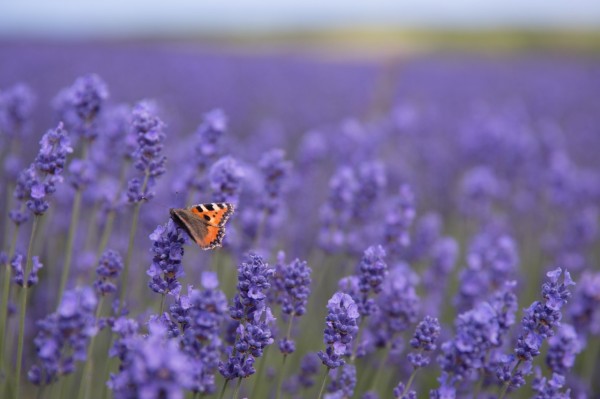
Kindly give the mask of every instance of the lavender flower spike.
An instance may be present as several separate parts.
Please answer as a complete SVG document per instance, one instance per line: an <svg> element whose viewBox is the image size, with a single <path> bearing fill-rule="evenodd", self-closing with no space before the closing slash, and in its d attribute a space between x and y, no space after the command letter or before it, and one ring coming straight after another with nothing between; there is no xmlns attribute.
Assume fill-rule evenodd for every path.
<svg viewBox="0 0 600 399"><path fill-rule="evenodd" d="M186 239L182 230L170 219L165 225L159 225L149 237L153 242L151 251L153 255L152 263L147 273L151 278L148 284L149 288L158 293L163 295L168 294L178 296L181 286L179 279L185 274L181 263L184 253L183 245Z"/></svg>
<svg viewBox="0 0 600 399"><path fill-rule="evenodd" d="M327 350L318 352L319 357L325 366L331 369L337 368L345 363L342 357L345 353L358 331L357 320L359 317L358 307L350 295L339 292L336 292L328 302L327 306L328 314L326 317L326 327L324 331L324 342Z"/></svg>
<svg viewBox="0 0 600 399"><path fill-rule="evenodd" d="M547 273L548 280L542 285L542 294L543 300L534 302L530 307L526 309L521 323L522 331L518 337L515 354L518 363L513 367L513 357L508 357L504 363L496 371L497 376L504 385L500 398L504 397L509 388L513 387L517 388L524 384L524 375L530 372L532 359L540 354L541 346L544 340L553 336L556 328L560 326L561 315L561 309L566 303L571 294L569 287L575 284L571 278L569 272L565 270L564 273L558 268ZM562 273L563 275L563 283L558 282ZM525 370L518 368L521 364L525 365Z"/></svg>

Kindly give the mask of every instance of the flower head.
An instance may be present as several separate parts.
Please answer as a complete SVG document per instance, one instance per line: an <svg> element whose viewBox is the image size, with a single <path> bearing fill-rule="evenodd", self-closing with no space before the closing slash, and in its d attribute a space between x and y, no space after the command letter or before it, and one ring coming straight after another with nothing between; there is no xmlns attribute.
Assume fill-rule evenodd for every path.
<svg viewBox="0 0 600 399"><path fill-rule="evenodd" d="M185 390L193 386L193 369L188 358L181 350L178 341L167 339L167 328L158 321L149 323L149 333L147 337L136 335L130 337L122 361L119 372L111 375L108 385L114 393L116 399L148 398L183 399Z"/></svg>
<svg viewBox="0 0 600 399"><path fill-rule="evenodd" d="M86 361L88 343L91 337L96 334L97 329L94 314L96 309L97 299L92 289L84 286L81 290L66 291L56 312L39 321L37 325L39 330L34 340L35 348L39 363L33 366L28 374L29 378L34 384L41 385L52 383L60 376L73 372L75 368L75 361Z"/></svg>
<svg viewBox="0 0 600 399"><path fill-rule="evenodd" d="M344 293L336 292L328 302L327 306L328 312L326 319L326 326L324 332L324 342L326 346L326 350L318 353L320 360L330 369L339 367L345 363L342 358L349 346L358 331L357 320L359 316L358 308L352 297Z"/></svg>
<svg viewBox="0 0 600 399"><path fill-rule="evenodd" d="M94 287L98 295L104 295L116 292L116 288L115 281L120 274L123 268L123 260L118 252L111 250L107 250L102 255L98 263L98 266L96 270L97 278L94 284Z"/></svg>
<svg viewBox="0 0 600 399"><path fill-rule="evenodd" d="M183 266L181 264L184 253L183 243L185 243L186 237L182 230L170 219L165 225L159 225L149 237L153 242L151 250L153 256L152 263L147 272L150 279L148 285L153 291L164 295L167 294L177 296L181 288L179 280L184 274Z"/></svg>

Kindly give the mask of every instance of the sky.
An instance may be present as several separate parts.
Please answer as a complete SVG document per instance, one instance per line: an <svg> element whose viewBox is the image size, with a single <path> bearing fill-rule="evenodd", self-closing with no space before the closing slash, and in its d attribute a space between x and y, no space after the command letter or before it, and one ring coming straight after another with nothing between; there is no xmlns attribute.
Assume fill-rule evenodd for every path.
<svg viewBox="0 0 600 399"><path fill-rule="evenodd" d="M253 30L274 31L367 25L372 26L393 26L411 28L512 28L600 28L600 0L308 0L77 0L0 0L0 37L29 36L90 37L153 35L171 35L195 33L227 33Z"/></svg>

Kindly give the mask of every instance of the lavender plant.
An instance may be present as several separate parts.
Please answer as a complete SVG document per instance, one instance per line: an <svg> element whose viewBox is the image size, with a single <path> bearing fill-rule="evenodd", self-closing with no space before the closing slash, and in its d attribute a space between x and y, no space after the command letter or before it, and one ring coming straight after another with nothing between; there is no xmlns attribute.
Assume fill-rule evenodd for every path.
<svg viewBox="0 0 600 399"><path fill-rule="evenodd" d="M599 392L600 294L598 239L600 186L597 85L600 68L597 60L569 55L549 61L543 56L484 59L473 55L409 57L383 70L374 60L324 62L316 58L200 52L128 43L126 52L111 45L70 47L57 44L50 53L33 44L0 43L0 86L0 397L80 398L327 398L590 397ZM236 209L228 224L223 247L202 252L169 217L168 209L200 202L232 202ZM71 75L92 65L97 74ZM55 97L60 82L74 82ZM154 101L129 102L155 95ZM72 64L58 69L65 58Z"/></svg>

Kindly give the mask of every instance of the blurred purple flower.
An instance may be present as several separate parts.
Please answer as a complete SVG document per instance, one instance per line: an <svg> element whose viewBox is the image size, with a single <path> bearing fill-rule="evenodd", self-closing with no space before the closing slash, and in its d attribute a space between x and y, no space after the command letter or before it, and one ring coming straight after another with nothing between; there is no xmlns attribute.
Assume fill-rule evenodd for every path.
<svg viewBox="0 0 600 399"><path fill-rule="evenodd" d="M137 336L131 336L127 343L127 349L122 359L119 372L111 375L108 385L117 399L149 398L183 399L185 390L193 387L193 368L187 356L180 350L178 340L167 340L167 330L160 322L150 322L149 327L149 333L147 337Z"/></svg>
<svg viewBox="0 0 600 399"><path fill-rule="evenodd" d="M36 97L34 91L27 85L22 83L18 83L0 92L0 132L8 138L22 140L30 129L31 119L36 101ZM8 145L7 141L4 145Z"/></svg>
<svg viewBox="0 0 600 399"><path fill-rule="evenodd" d="M107 250L101 256L96 270L97 278L94 283L94 287L98 295L103 296L107 294L116 292L116 280L123 269L123 261L119 253L113 250Z"/></svg>
<svg viewBox="0 0 600 399"><path fill-rule="evenodd" d="M143 181L139 177L135 177L130 180L128 186L128 198L129 202L135 203L153 198L154 194L152 187L154 186L156 178L165 173L165 168L166 158L162 153L163 147L163 143L166 137L164 132L165 124L155 115L155 111L150 103L142 102L136 105L132 111L131 131L136 135L138 146L133 156L135 168L139 171L143 173Z"/></svg>
<svg viewBox="0 0 600 399"><path fill-rule="evenodd" d="M199 290L188 288L188 294L180 297L170 308L170 315L178 324L182 335L181 342L183 352L187 354L193 366L193 385L191 389L202 394L210 394L215 392L215 373L219 364L222 342L220 337L221 327L227 313L227 299L224 293L218 289L218 282L216 274L209 272L203 272L201 278L203 290Z"/></svg>
<svg viewBox="0 0 600 399"><path fill-rule="evenodd" d="M75 361L85 361L87 356L87 348L90 338L96 334L97 330L94 314L96 310L97 300L93 290L87 286L77 290L66 291L56 312L37 322L39 331L34 340L38 363L31 368L28 374L30 381L37 385L45 385L56 381L60 376L72 373L75 369Z"/></svg>
<svg viewBox="0 0 600 399"><path fill-rule="evenodd" d="M209 173L210 184L213 191L214 199L217 202L226 202L236 204L238 203L244 177L244 172L242 168L234 158L229 156L221 158L211 166Z"/></svg>

